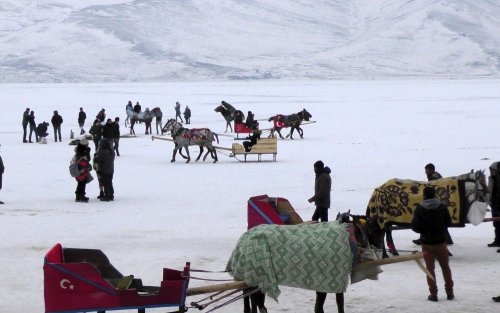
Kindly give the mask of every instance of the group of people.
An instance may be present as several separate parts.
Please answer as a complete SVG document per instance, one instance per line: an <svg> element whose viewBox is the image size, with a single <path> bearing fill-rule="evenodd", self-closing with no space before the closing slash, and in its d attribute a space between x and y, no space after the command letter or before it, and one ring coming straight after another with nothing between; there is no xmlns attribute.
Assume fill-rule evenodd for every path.
<svg viewBox="0 0 500 313"><path fill-rule="evenodd" d="M435 264L437 260L440 265L444 280L444 286L447 300L454 300L454 285L449 260L450 254L448 250L448 244L453 244L448 228L452 222L447 206L437 198L435 189L431 186L426 186L423 190L423 201L416 206L410 228L421 236L416 242L421 245L427 271L435 278ZM330 205L331 179L330 174L332 170L321 161L316 161L313 167L315 175L314 195L308 199L309 204L314 202L316 207L312 217L313 222L327 222ZM494 162L490 167L490 174L488 186L489 190L489 204L492 209L492 217L500 217L500 162ZM427 277L427 283L429 290L428 301L438 302L438 288L435 280ZM436 170L434 164L430 163L425 166L425 171L428 181L443 178ZM326 293L317 292L316 298L315 313L323 313L322 308L326 298ZM500 221L494 221L495 239L487 247L500 247ZM496 302L500 302L500 295L491 299ZM496 251L500 253L500 248Z"/></svg>
<svg viewBox="0 0 500 313"><path fill-rule="evenodd" d="M48 135L47 129L48 130L49 123L45 122L39 123L37 126L35 119L35 112L29 109L31 108L26 108L23 114L22 122L23 132L23 143L33 143L32 139L32 135L35 134L35 142L46 143L46 138ZM54 133L54 141L57 142L57 141L61 142L61 126L63 122L63 118L59 114L57 110L53 110L53 115L51 119L51 123L53 127ZM29 137L27 132L29 125Z"/></svg>
<svg viewBox="0 0 500 313"><path fill-rule="evenodd" d="M102 201L114 201L114 189L113 184L114 166L115 154L113 150L113 142L103 137L98 143L91 167L91 149L88 145L88 140L84 138L80 140L75 148L75 154L71 160L71 164L76 163L79 171L79 175L75 177L77 184L75 192L76 197L74 201L86 203L89 201L89 197L86 197L86 185L92 181L93 177L91 174L92 168L96 173L99 185L99 195L96 197Z"/></svg>
<svg viewBox="0 0 500 313"><path fill-rule="evenodd" d="M181 116L181 106L180 102L176 102L174 109L175 109L175 115L176 120L177 122L179 118L181 122L184 123L184 121ZM190 121L191 115L191 111L188 105L186 107L183 113L185 121L186 124L190 124L191 120Z"/></svg>
<svg viewBox="0 0 500 313"><path fill-rule="evenodd" d="M98 149L99 143L103 138L110 142L112 144L112 148L118 157L120 155L119 151L120 129L119 123L121 118L115 116L115 120L113 122L109 117L106 121L106 123L102 124L101 120L98 118L95 119L93 124L89 130L89 134L91 134L96 150Z"/></svg>

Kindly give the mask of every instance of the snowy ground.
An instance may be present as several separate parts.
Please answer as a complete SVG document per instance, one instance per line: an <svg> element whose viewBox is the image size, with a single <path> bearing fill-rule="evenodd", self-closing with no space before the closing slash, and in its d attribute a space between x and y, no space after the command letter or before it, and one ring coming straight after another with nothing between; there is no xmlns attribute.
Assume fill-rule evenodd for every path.
<svg viewBox="0 0 500 313"><path fill-rule="evenodd" d="M6 204L0 207L0 226L2 233L0 260L2 282L0 296L0 312L40 312L44 311L42 266L44 254L58 241L66 247L100 248L123 274L133 274L151 286L159 283L162 267L181 268L187 260L196 268L222 271L238 238L246 230L246 202L250 196L265 194L287 198L305 220L313 214L313 206L306 201L312 194L314 184L313 163L320 158L333 170L332 208L329 216L349 209L355 213L363 214L373 188L394 177L425 180L423 165L433 161L441 174L448 176L465 173L471 169L487 169L490 163L500 158L500 146L495 138L500 117L500 80L442 81L407 81L261 82L68 85L1 85L0 149L6 168L0 197ZM245 112L251 110L259 120L278 113L290 114L306 108L318 123L304 126L305 139L279 141L278 162L242 163L221 154L219 163L170 163L173 144L162 141L152 141L143 132L143 125L136 126L137 138L121 139L121 156L116 159L115 181L116 201L109 203L97 202L97 182L87 185L90 204L74 203L75 181L67 174L74 147L68 145L70 129L77 130L78 107L83 106L88 115L87 128L99 110L104 107L109 117L124 117L127 100L139 101L143 107L161 107L168 118L174 115L174 104L177 100L193 109L192 127L208 127L219 133L224 132L224 120L212 110L224 99ZM491 223L450 230L455 242L451 262L455 283L456 301L426 302L427 290L424 276L413 262L386 266L378 281L363 282L349 286L346 296L346 312L495 312L500 306L489 299L500 294L500 254L485 245L492 240L493 231ZM48 145L22 144L21 116L26 106L34 110L37 122L48 121L56 108L63 117L64 143L54 143L51 128ZM268 300L269 312L311 312L315 292L282 287L280 305ZM418 249L410 240L418 237L409 230L395 233L397 247L407 250ZM226 306L221 312L240 312L242 303ZM327 299L326 312L336 312L334 296ZM233 139L221 136L220 146L231 146ZM438 270L438 281L442 291L443 281ZM147 312L166 312L166 308ZM192 286L204 284L193 280Z"/></svg>

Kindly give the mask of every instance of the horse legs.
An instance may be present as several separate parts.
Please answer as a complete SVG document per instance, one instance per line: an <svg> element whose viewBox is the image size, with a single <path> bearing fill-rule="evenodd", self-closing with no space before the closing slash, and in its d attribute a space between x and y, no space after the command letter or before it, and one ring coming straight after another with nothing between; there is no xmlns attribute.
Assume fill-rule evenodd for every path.
<svg viewBox="0 0 500 313"><path fill-rule="evenodd" d="M303 130L299 127L297 127L297 132L298 132L300 137L301 137L302 140L303 138Z"/></svg>
<svg viewBox="0 0 500 313"><path fill-rule="evenodd" d="M337 302L338 313L344 313L344 294L342 293L336 293L336 304Z"/></svg>
<svg viewBox="0 0 500 313"><path fill-rule="evenodd" d="M233 132L233 128L232 127L231 122L227 121L226 128L225 132L227 132L228 125L231 131L232 132Z"/></svg>
<svg viewBox="0 0 500 313"><path fill-rule="evenodd" d="M198 156L195 161L198 162L204 150L203 146L198 146L200 147L200 151Z"/></svg>
<svg viewBox="0 0 500 313"><path fill-rule="evenodd" d="M281 131L280 133L281 128L276 128L276 132L277 131L280 138L283 139L284 139L284 138L281 133Z"/></svg>

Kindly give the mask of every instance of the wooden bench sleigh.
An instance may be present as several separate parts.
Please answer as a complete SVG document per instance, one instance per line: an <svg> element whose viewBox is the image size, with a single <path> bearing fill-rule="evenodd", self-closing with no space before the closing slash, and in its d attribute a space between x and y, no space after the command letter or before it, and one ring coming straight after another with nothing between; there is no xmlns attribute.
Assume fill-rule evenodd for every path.
<svg viewBox="0 0 500 313"><path fill-rule="evenodd" d="M188 288L191 279L197 279L189 274L192 270L188 262L182 270L176 270L164 268L160 286L144 286L141 280L131 275L126 276L121 274L110 262L102 250L90 249L62 248L61 244L57 244L45 254L43 270L44 274L44 287L45 313L103 312L114 310L136 310L140 313L145 313L147 308L171 307L179 313L188 311L186 303L187 297L204 294L212 294L206 298L190 303L191 307L202 310L224 299L223 303L210 309L210 312L228 304L243 298L246 294L239 292L255 286L249 286L243 281L232 281ZM270 197L266 195L262 195L249 198L247 204L247 212L248 230L263 224L286 225L295 225L303 222L287 199L276 197ZM414 260L422 258L421 252L409 255L361 262L352 267L353 271L369 269L382 265ZM230 300L226 299L238 292L242 293Z"/></svg>

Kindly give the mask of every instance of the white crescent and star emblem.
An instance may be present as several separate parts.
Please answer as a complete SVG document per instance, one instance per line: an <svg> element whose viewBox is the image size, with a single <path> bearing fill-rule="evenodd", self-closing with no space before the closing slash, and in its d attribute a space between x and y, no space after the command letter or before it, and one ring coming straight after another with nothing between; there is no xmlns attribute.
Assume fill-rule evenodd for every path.
<svg viewBox="0 0 500 313"><path fill-rule="evenodd" d="M63 289L68 289L72 290L74 289L74 285L72 284L71 283L68 279L62 279L60 282L60 287Z"/></svg>

